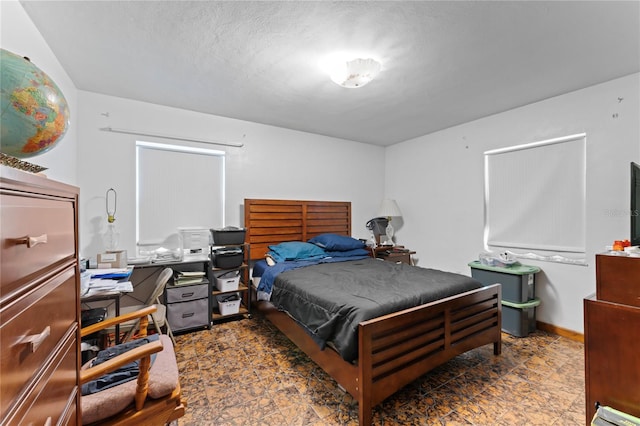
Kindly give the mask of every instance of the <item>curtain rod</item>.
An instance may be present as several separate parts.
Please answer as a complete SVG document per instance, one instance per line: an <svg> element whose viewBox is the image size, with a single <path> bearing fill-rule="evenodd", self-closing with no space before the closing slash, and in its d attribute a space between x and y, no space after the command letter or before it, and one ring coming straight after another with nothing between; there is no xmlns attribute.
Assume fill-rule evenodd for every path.
<svg viewBox="0 0 640 426"><path fill-rule="evenodd" d="M181 137L168 135L165 135L147 132L134 131L134 130L119 129L110 127L104 127L99 130L110 132L128 134L142 136L155 137L167 139L202 143L209 144L226 146L235 147L242 147L245 145L242 143L226 142L221 142L215 141Z"/></svg>

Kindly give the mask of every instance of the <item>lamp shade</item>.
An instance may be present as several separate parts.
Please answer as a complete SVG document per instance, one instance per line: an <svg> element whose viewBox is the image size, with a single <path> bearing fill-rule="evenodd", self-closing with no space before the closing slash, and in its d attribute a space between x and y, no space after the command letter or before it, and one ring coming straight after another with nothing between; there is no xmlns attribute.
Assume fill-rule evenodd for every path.
<svg viewBox="0 0 640 426"><path fill-rule="evenodd" d="M403 216L395 200L391 199L384 199L381 204L377 215L380 217L398 217Z"/></svg>

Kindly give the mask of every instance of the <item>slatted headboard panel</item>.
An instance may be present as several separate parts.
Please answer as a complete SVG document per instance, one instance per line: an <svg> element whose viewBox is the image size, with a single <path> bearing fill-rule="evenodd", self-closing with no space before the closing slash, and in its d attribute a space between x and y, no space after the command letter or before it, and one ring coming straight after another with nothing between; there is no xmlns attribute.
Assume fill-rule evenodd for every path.
<svg viewBox="0 0 640 426"><path fill-rule="evenodd" d="M245 199L244 208L246 235L245 241L251 245L251 260L263 258L268 250L269 245L287 241L306 241L310 238L323 233L333 233L343 235L351 235L351 202L345 202L254 199Z"/></svg>

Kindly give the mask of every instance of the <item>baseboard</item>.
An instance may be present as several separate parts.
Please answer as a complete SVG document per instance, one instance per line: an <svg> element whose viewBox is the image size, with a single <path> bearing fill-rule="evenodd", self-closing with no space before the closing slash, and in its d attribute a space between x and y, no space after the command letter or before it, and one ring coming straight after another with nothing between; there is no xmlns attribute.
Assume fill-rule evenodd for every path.
<svg viewBox="0 0 640 426"><path fill-rule="evenodd" d="M584 335L575 331L563 328L550 324L539 321L536 321L536 325L537 329L558 335L579 342L584 343Z"/></svg>

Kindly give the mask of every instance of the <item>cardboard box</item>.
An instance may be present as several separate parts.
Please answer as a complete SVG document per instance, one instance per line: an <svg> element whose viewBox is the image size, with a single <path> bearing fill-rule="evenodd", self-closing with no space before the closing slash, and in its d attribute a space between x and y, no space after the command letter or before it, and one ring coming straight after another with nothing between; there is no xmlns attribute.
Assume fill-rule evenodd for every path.
<svg viewBox="0 0 640 426"><path fill-rule="evenodd" d="M98 268L123 268L127 266L127 253L125 249L120 251L108 251L105 253L101 253L97 255L97 264Z"/></svg>

